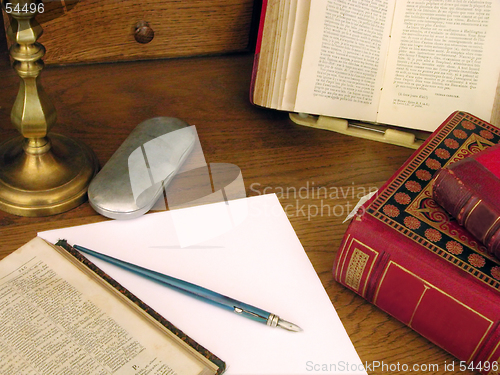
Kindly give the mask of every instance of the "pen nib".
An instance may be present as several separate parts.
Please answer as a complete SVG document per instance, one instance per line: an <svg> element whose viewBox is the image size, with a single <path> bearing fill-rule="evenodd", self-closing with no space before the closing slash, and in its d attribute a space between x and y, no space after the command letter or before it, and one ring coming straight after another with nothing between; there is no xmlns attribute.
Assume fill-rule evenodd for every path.
<svg viewBox="0 0 500 375"><path fill-rule="evenodd" d="M293 323L287 321L280 318L277 324L277 326L278 326L287 330L295 332L299 332L303 330L300 327Z"/></svg>

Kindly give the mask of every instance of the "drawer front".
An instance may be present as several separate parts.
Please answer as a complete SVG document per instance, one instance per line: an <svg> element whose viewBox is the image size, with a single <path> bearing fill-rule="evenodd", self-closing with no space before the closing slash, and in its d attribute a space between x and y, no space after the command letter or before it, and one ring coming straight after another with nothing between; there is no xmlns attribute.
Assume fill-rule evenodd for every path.
<svg viewBox="0 0 500 375"><path fill-rule="evenodd" d="M48 49L43 61L48 64L64 64L165 58L244 51L248 48L250 38L254 0L158 0L148 1L126 0L64 0L62 1L44 1L45 11L37 16L37 21L43 26L43 34L38 40ZM4 17L6 27L10 23L5 12Z"/></svg>

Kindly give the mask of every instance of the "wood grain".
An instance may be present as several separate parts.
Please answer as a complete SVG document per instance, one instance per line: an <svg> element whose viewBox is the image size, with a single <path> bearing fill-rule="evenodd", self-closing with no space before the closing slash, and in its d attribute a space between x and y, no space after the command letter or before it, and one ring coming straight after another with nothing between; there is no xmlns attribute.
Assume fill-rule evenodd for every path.
<svg viewBox="0 0 500 375"><path fill-rule="evenodd" d="M102 166L139 122L155 116L169 116L178 117L196 126L207 162L223 162L235 164L241 168L248 196L276 192L363 362L369 364L377 361L390 365L403 364L416 365L437 364L440 370L415 372L429 374L447 374L443 366L454 358L399 322L334 281L332 275L332 263L348 224L343 222L348 206L353 206L362 192L381 186L412 153L409 149L349 137L326 131L299 126L289 120L287 114L252 106L248 99L253 55L242 55L59 67L47 67L42 73L42 81L58 112L58 123L53 130L81 140L93 148ZM22 218L0 212L0 258L5 256L36 235L38 231L106 220L85 204L71 211L48 218ZM18 78L5 62L0 67L1 88L0 92L0 141L16 134L9 123L10 109L18 90ZM404 371L383 371L379 369L369 374L404 374ZM323 211L313 213L323 205Z"/></svg>
<svg viewBox="0 0 500 375"><path fill-rule="evenodd" d="M153 59L225 53L246 50L249 46L254 8L254 0L193 0L185 1L167 0L146 1L124 0L67 0L63 2L45 2L45 12L38 15L36 20L43 26L43 33L39 40L47 49L45 60L46 64L61 64ZM139 21L147 21L154 31L154 39L146 44L139 43L134 39L135 27ZM4 13L5 24L9 24Z"/></svg>

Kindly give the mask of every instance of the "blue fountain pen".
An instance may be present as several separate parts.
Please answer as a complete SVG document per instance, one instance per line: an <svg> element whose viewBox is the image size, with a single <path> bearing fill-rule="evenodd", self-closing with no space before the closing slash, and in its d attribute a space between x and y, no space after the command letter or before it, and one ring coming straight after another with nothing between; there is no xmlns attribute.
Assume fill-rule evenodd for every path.
<svg viewBox="0 0 500 375"><path fill-rule="evenodd" d="M295 324L282 319L278 316L264 310L223 295L192 283L185 281L151 270L142 267L89 249L75 244L73 248L115 265L121 268L129 270L135 273L186 293L192 296L200 298L206 302L210 302L221 307L231 310L235 313L242 316L268 325L272 327L280 327L290 331L298 332L303 330Z"/></svg>

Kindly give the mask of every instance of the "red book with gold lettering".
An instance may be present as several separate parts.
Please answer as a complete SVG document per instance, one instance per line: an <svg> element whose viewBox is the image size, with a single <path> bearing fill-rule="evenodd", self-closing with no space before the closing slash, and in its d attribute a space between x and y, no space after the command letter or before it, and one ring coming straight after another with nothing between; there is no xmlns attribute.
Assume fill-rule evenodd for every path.
<svg viewBox="0 0 500 375"><path fill-rule="evenodd" d="M496 145L479 153L450 164L438 172L434 178L433 199L455 218L459 224L463 226L486 246L490 254L500 258L500 145Z"/></svg>
<svg viewBox="0 0 500 375"><path fill-rule="evenodd" d="M489 254L484 246L432 199L432 177L441 168L475 154L500 142L500 130L476 117L464 112L455 112L443 123L376 194L360 208L348 227L334 263L334 275L335 279L461 360L476 365L481 361L482 373L496 373L500 366L500 266L499 260Z"/></svg>

